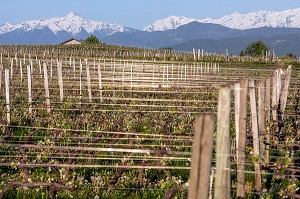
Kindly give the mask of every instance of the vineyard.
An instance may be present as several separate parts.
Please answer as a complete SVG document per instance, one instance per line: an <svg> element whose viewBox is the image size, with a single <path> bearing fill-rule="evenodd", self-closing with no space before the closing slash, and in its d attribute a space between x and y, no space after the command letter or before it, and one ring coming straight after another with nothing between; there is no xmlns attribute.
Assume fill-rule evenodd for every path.
<svg viewBox="0 0 300 199"><path fill-rule="evenodd" d="M24 46L0 46L0 129L0 198L157 198L193 198L194 179L199 181L192 168L205 169L195 166L204 161L210 163L205 171L207 175L204 198L300 198L299 127L300 75L299 64L271 62L273 60L235 57L198 53L176 52L166 49L156 50L136 49L104 46L100 47ZM211 124L210 133L202 137L195 133ZM228 113L229 118L225 127L224 134L219 134L220 126ZM223 103L229 103L229 112L219 115ZM194 151L200 143L204 144L199 153ZM225 183L220 184L222 178L226 178ZM223 151L220 145L226 145ZM227 92L223 98L222 91Z"/></svg>

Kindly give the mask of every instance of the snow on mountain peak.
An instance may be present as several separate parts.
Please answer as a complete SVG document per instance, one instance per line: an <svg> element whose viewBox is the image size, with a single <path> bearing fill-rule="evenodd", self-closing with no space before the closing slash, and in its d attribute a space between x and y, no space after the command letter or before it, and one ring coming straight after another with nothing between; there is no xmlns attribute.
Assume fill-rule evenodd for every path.
<svg viewBox="0 0 300 199"><path fill-rule="evenodd" d="M196 20L196 19L189 18L182 16L172 16L172 15L164 19L160 19L156 21L152 24L144 28L144 31L150 31L148 32L157 31L162 31L170 29L175 29L182 25L187 24Z"/></svg>
<svg viewBox="0 0 300 199"><path fill-rule="evenodd" d="M156 21L152 24L145 27L143 31L162 31L170 29L175 29L182 25L184 25L194 21L202 23L210 23L219 24L230 28L237 29L247 29L263 27L273 27L300 28L300 8L295 8L297 9L293 9L281 11L261 11L244 14L237 12L231 13L233 14L223 16L222 18L216 19L211 18L201 19L195 19L191 18L183 17L170 16L164 19L160 19Z"/></svg>
<svg viewBox="0 0 300 199"><path fill-rule="evenodd" d="M56 35L59 31L66 31L74 36L79 33L84 29L90 34L96 31L101 31L106 33L104 34L110 35L116 32L122 32L126 31L126 28L118 24L112 24L105 22L95 21L89 20L74 12L69 12L66 16L60 17L56 17L48 19L40 20L36 20L26 21L19 24L14 25L7 23L0 27L0 34L4 34L19 29L26 31L30 31L35 29L39 29L48 28Z"/></svg>

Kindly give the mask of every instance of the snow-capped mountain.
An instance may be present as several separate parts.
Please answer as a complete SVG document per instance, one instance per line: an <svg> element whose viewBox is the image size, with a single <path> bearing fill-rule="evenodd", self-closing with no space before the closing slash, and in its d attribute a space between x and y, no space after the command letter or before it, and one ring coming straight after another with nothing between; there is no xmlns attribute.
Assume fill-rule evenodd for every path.
<svg viewBox="0 0 300 199"><path fill-rule="evenodd" d="M217 19L210 18L202 19L197 19L189 18L181 16L180 17L172 16L168 17L164 19L160 19L156 21L152 24L145 27L143 31L150 31L148 32L157 31L162 31L170 29L175 29L182 25L184 25L194 21L202 23L208 23L219 24L230 28L237 29L243 29L241 30L247 29L263 27L289 28L300 28L300 8L292 9L278 12L274 11L265 11L253 12L245 14L237 13L237 12L230 15L227 15L221 18Z"/></svg>
<svg viewBox="0 0 300 199"><path fill-rule="evenodd" d="M0 35L9 33L15 31L29 32L35 30L49 29L55 35L62 31L64 31L72 36L75 36L83 31L89 34L96 34L102 36L107 36L117 32L124 32L133 30L132 28L128 28L123 26L119 24L96 21L89 20L71 11L69 14L63 17L56 17L48 19L40 20L34 20L22 22L23 23L12 25L14 24L7 23L0 27Z"/></svg>

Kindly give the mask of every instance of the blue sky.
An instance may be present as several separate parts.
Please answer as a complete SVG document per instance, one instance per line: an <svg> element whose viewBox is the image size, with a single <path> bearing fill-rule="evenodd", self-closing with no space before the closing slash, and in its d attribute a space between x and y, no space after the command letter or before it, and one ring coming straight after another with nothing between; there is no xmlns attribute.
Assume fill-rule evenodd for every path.
<svg viewBox="0 0 300 199"><path fill-rule="evenodd" d="M263 10L278 11L300 7L300 0L47 0L6 0L1 2L0 11L0 25L9 22L14 24L33 19L44 19L57 16L64 16L73 11L89 19L117 23L134 28L141 29L147 25L158 19L166 17L170 15L183 16L195 18L205 18L207 17L218 18L230 13L237 12L245 13Z"/></svg>

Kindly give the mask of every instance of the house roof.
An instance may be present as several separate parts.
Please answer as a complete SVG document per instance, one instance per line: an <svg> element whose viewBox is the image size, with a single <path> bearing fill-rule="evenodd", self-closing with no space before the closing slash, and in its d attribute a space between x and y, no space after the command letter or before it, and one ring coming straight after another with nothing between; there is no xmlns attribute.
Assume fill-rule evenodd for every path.
<svg viewBox="0 0 300 199"><path fill-rule="evenodd" d="M61 45L65 44L73 40L74 40L81 43L80 41L73 38L70 39L59 44Z"/></svg>

